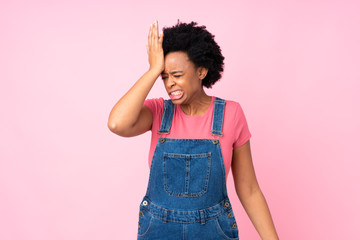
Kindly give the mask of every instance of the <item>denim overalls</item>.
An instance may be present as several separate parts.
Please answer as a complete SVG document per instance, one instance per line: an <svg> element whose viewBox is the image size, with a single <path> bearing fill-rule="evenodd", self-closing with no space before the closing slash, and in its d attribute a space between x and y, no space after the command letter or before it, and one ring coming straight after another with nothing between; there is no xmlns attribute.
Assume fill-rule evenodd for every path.
<svg viewBox="0 0 360 240"><path fill-rule="evenodd" d="M225 104L225 100L215 97L214 102L214 109L211 133L214 137L213 139L179 139L160 137L156 146L151 164L147 191L140 205L137 239L166 240L191 240L202 239L206 240L217 239L238 239L238 229L227 193L225 169L219 139L215 139L215 134L222 138L222 128ZM168 134L171 127L174 111L174 105L170 99L164 101L164 109L159 134Z"/></svg>

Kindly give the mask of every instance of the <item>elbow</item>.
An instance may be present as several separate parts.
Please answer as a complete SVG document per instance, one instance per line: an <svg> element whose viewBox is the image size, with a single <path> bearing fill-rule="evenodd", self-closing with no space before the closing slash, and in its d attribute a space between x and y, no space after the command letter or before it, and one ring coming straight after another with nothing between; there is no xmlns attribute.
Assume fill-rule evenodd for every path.
<svg viewBox="0 0 360 240"><path fill-rule="evenodd" d="M116 124L112 122L108 121L107 125L109 129L109 130L113 132L116 128Z"/></svg>
<svg viewBox="0 0 360 240"><path fill-rule="evenodd" d="M127 127L119 126L119 125L112 122L108 122L108 124L107 124L110 131L122 137L129 137L133 136L131 134L131 127Z"/></svg>
<svg viewBox="0 0 360 240"><path fill-rule="evenodd" d="M236 192L240 200L245 200L252 197L254 195L259 193L260 192L261 194L261 190L259 185L257 184L251 184L253 185L248 185L236 188Z"/></svg>
<svg viewBox="0 0 360 240"><path fill-rule="evenodd" d="M114 133L118 134L119 135L123 132L124 126L123 126L124 121L120 119L110 115L108 119L107 125L109 130Z"/></svg>
<svg viewBox="0 0 360 240"><path fill-rule="evenodd" d="M109 121L108 121L107 125L109 130L114 133L118 135L123 136L124 134L124 129L119 126L117 126L119 125L113 122Z"/></svg>

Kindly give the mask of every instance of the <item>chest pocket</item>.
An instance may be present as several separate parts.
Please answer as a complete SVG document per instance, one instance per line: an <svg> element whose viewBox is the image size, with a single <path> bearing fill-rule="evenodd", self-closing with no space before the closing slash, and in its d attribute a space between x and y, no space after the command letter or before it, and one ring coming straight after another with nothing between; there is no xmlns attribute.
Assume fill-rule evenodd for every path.
<svg viewBox="0 0 360 240"><path fill-rule="evenodd" d="M211 164L211 152L206 153L192 154L184 154L168 153L164 152L163 161L163 178L164 188L167 193L172 196L185 197L199 197L207 192L210 174Z"/></svg>

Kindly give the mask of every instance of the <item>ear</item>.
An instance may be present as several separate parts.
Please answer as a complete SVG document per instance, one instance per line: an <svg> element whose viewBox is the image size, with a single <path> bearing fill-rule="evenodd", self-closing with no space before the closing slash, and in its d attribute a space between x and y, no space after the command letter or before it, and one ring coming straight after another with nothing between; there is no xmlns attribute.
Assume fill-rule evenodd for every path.
<svg viewBox="0 0 360 240"><path fill-rule="evenodd" d="M204 67L200 66L201 67L198 67L197 71L199 79L203 80L206 76L208 72L208 69Z"/></svg>

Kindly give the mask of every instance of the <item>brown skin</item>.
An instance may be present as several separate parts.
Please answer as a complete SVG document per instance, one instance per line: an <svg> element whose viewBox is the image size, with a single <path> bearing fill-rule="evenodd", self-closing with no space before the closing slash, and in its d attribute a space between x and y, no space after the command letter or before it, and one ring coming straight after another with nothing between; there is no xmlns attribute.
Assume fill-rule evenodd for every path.
<svg viewBox="0 0 360 240"><path fill-rule="evenodd" d="M206 95L201 84L202 79L204 79L208 70L202 67L196 67L189 59L186 53L182 52L171 52L164 58L162 46L163 35L158 33L158 24L157 21L150 26L147 49L149 60L150 68L114 106L109 116L108 125L109 129L116 134L125 137L130 137L139 135L151 129L153 119L151 111L143 103L156 80L161 74L167 93L179 89L185 92L183 96L180 100L173 100L173 104L179 104L185 114L195 116L204 114L210 105L211 101L211 96ZM257 231L263 240L279 240L271 216L268 206L257 181L251 155L250 144L250 140L241 146L233 149L232 170L236 191L239 199Z"/></svg>
<svg viewBox="0 0 360 240"><path fill-rule="evenodd" d="M261 190L257 181L253 164L251 153L250 140L241 146L233 149L232 165L231 166L236 192L239 199L253 224L255 228L261 237L262 240L277 240L279 239L265 198Z"/></svg>
<svg viewBox="0 0 360 240"><path fill-rule="evenodd" d="M211 103L212 97L207 95L204 90L201 84L203 79L206 75L208 71L205 67L200 67L196 68L194 64L189 59L187 53L178 51L179 52L171 52L166 55L165 60L165 69L161 74L165 88L168 94L172 91L176 90L180 90L184 92L182 99L172 100L174 104L179 104L184 113L188 115L195 116L204 114L207 110Z"/></svg>

